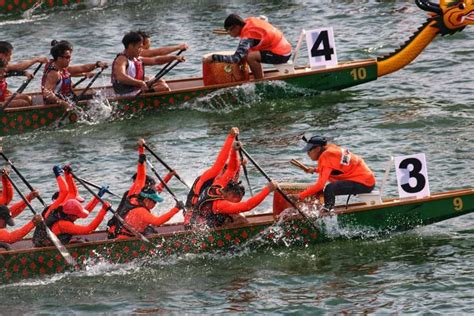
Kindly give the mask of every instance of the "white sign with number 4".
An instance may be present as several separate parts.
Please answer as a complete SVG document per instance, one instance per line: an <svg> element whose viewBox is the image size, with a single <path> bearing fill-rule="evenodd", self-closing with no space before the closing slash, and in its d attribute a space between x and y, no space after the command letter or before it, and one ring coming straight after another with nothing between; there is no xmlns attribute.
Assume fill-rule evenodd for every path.
<svg viewBox="0 0 474 316"><path fill-rule="evenodd" d="M334 35L332 27L316 29L305 31L306 35L306 39L309 59L311 68L334 66L338 64Z"/></svg>
<svg viewBox="0 0 474 316"><path fill-rule="evenodd" d="M399 194L400 198L413 197L420 198L430 196L430 191L428 177L427 166L425 154L418 154L405 156L395 157L394 161L395 165Z"/></svg>

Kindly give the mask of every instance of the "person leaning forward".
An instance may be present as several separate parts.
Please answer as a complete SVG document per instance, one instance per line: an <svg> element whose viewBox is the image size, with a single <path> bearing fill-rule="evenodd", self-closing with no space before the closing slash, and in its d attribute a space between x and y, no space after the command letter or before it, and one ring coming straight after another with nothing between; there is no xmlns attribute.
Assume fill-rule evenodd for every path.
<svg viewBox="0 0 474 316"><path fill-rule="evenodd" d="M223 26L231 37L240 37L241 39L237 49L233 55L229 56L214 54L205 58L202 62L209 63L214 62L239 63L245 56L255 79L262 79L264 75L261 63L274 64L282 64L288 62L291 56L292 46L285 38L282 32L266 21L260 18L250 17L244 20L239 16L235 14L231 14L226 19Z"/></svg>
<svg viewBox="0 0 474 316"><path fill-rule="evenodd" d="M9 208L4 205L0 205L0 248L5 248L3 249L9 250L10 248L8 244L14 243L24 238L36 225L42 221L42 217L39 215L35 215L31 221L26 224L22 227L14 231L10 232L6 229L6 225L14 226L13 217Z"/></svg>
<svg viewBox="0 0 474 316"><path fill-rule="evenodd" d="M309 168L307 173L318 173L319 177L317 182L296 196L299 200L303 200L313 195L319 195L322 191L324 195L324 204L323 211L328 211L332 210L335 204L335 196L340 195L344 195L368 193L374 189L376 180L373 173L365 163L362 158L352 153L347 149L341 147L334 144L328 143L326 137L314 136L308 140L303 136L303 140L307 142L303 150L313 161L317 161L318 165L317 168ZM329 180L330 184L326 185Z"/></svg>
<svg viewBox="0 0 474 316"><path fill-rule="evenodd" d="M158 91L169 91L170 89L164 80L159 80L150 86L147 84L145 74L144 65L156 65L165 64L177 60L182 62L186 61L183 56L169 56L171 55L152 57L142 57L141 54L143 50L143 37L137 32L129 32L124 36L122 40L125 50L121 53L117 55L112 64L112 73L111 80L115 93L122 95L134 95L140 91L144 92L149 90Z"/></svg>

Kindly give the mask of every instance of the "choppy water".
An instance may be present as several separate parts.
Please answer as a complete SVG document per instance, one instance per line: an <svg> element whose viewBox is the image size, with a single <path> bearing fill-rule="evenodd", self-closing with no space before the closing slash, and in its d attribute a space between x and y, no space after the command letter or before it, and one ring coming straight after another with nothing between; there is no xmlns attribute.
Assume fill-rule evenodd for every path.
<svg viewBox="0 0 474 316"><path fill-rule="evenodd" d="M473 186L472 160L474 129L472 58L474 44L473 29L468 28L463 32L447 38L437 38L413 64L398 72L377 81L343 91L309 96L293 89L275 84L268 89L286 89L290 98L273 100L258 94L251 84L233 91L240 102L227 105L216 95L198 100L177 109L164 109L154 114L131 120L108 121L106 108L99 106L98 122L60 130L3 138L3 149L47 198L55 191L52 165L70 162L80 175L94 181L108 183L118 194L127 189L136 163L135 142L141 136L179 171L188 183L212 162L230 126L238 126L247 149L275 180L314 181L288 164L292 157L309 162L300 151L299 136L305 132L323 134L363 156L381 180L388 156L424 152L427 156L431 191L435 192ZM235 256L188 256L122 266L92 266L89 270L0 288L1 312L49 313L58 312L212 313L232 311L246 313L409 313L470 314L474 308L474 233L471 215L384 239L337 242L308 248L247 251ZM411 1L172 1L110 1L107 6L37 12L30 17L0 17L0 37L11 41L15 47L14 60L47 54L51 39L68 39L75 45L73 61L78 63L111 60L121 49L121 37L127 30L140 28L153 31L154 44L163 45L187 42L190 46L187 62L169 74L176 77L197 76L201 71L201 56L211 51L234 48L238 42L211 34L229 13L238 12L244 16L265 14L295 44L301 28L334 27L339 60L363 59L391 52L407 39L424 20L425 16ZM266 181L251 167L251 181L255 187L263 187ZM393 171L386 189L386 195L397 195ZM181 197L187 192L174 180L172 186ZM271 210L269 198L256 212ZM26 211L20 218L19 225L30 218ZM159 210L164 210L173 205L170 198ZM302 50L299 60L303 65L307 58ZM109 79L106 75L97 84L107 84ZM38 90L38 81L28 89ZM14 89L21 81L10 81Z"/></svg>

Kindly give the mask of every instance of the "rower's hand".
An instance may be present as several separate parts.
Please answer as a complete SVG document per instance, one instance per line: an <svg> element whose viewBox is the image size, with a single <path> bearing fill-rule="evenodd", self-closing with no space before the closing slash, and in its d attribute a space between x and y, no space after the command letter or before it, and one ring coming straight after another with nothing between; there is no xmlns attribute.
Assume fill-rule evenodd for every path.
<svg viewBox="0 0 474 316"><path fill-rule="evenodd" d="M202 61L204 63L212 63L213 61L212 55L209 56L205 57L204 57Z"/></svg>
<svg viewBox="0 0 474 316"><path fill-rule="evenodd" d="M32 79L34 78L34 74L28 71L25 71L24 74L28 79Z"/></svg>
<svg viewBox="0 0 474 316"><path fill-rule="evenodd" d="M144 139L142 138L140 138L137 142L138 146L143 147L146 143Z"/></svg>
<svg viewBox="0 0 474 316"><path fill-rule="evenodd" d="M30 192L30 195L31 199L38 198L40 196L40 192L36 189L34 189L34 190Z"/></svg>
<svg viewBox="0 0 474 316"><path fill-rule="evenodd" d="M267 184L267 187L270 191L271 192L275 191L278 187L278 183L274 180L273 180Z"/></svg>
<svg viewBox="0 0 474 316"><path fill-rule="evenodd" d="M70 111L73 110L74 107L75 106L70 103L64 100L59 100L61 101L56 102L60 105L64 107L66 111Z"/></svg>
<svg viewBox="0 0 474 316"><path fill-rule="evenodd" d="M149 85L146 83L148 82L142 81L140 85L140 90L144 92L148 91L149 89Z"/></svg>
<svg viewBox="0 0 474 316"><path fill-rule="evenodd" d="M179 46L180 51L181 50L186 50L190 47L185 43L181 44Z"/></svg>
<svg viewBox="0 0 474 316"><path fill-rule="evenodd" d="M174 56L176 61L182 62L186 62L184 61L186 60L184 56Z"/></svg>
<svg viewBox="0 0 474 316"><path fill-rule="evenodd" d="M177 201L175 207L182 210L185 210L185 206L183 202L181 201Z"/></svg>
<svg viewBox="0 0 474 316"><path fill-rule="evenodd" d="M43 221L43 219L41 215L39 214L35 214L32 220L32 221L35 225L36 226Z"/></svg>
<svg viewBox="0 0 474 316"><path fill-rule="evenodd" d="M34 59L36 63L48 63L49 61L50 60L46 57L44 56L40 56L38 57L37 57Z"/></svg>
<svg viewBox="0 0 474 316"><path fill-rule="evenodd" d="M66 174L71 173L72 169L70 165L68 164L67 164L63 166L63 169Z"/></svg>
<svg viewBox="0 0 474 316"><path fill-rule="evenodd" d="M108 68L108 63L106 62L101 61L97 61L96 64L96 68L101 68L102 70Z"/></svg>
<svg viewBox="0 0 474 316"><path fill-rule="evenodd" d="M289 199L295 203L299 202L300 198L299 200L299 195L297 194L288 194L287 197L288 195Z"/></svg>
<svg viewBox="0 0 474 316"><path fill-rule="evenodd" d="M56 177L59 177L63 172L63 171L59 165L57 165L53 167L53 171Z"/></svg>
<svg viewBox="0 0 474 316"><path fill-rule="evenodd" d="M2 175L7 176L11 173L10 172L9 168L3 168L1 172L2 172Z"/></svg>
<svg viewBox="0 0 474 316"><path fill-rule="evenodd" d="M95 76L95 73L91 71L92 72L89 72L85 73L85 77L89 79Z"/></svg>
<svg viewBox="0 0 474 316"><path fill-rule="evenodd" d="M242 148L242 143L239 141L234 141L233 144L233 149L237 151L238 150L241 148Z"/></svg>
<svg viewBox="0 0 474 316"><path fill-rule="evenodd" d="M109 185L108 187L108 185L106 186L102 186L98 192L98 194L97 195L102 198L104 194L108 192Z"/></svg>
<svg viewBox="0 0 474 316"><path fill-rule="evenodd" d="M310 174L314 174L316 172L316 168L312 167L309 167L303 171L307 172L306 173Z"/></svg>
<svg viewBox="0 0 474 316"><path fill-rule="evenodd" d="M234 137L239 135L239 129L236 127L232 127L230 131L230 135L234 136Z"/></svg>

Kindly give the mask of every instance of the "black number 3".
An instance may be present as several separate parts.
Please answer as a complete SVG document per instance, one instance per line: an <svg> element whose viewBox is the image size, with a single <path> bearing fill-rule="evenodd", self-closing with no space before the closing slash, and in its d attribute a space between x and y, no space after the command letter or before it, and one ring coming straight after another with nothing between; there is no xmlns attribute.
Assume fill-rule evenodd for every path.
<svg viewBox="0 0 474 316"><path fill-rule="evenodd" d="M425 188L426 181L425 177L420 172L422 168L422 164L418 159L414 158L408 158L400 162L399 167L401 169L408 169L409 164L413 166L413 170L409 172L409 177L411 178L415 178L417 183L415 187L411 187L409 183L406 183L402 185L401 186L405 192L412 193L416 193L421 191Z"/></svg>
<svg viewBox="0 0 474 316"><path fill-rule="evenodd" d="M331 60L331 55L335 54L334 53L334 49L330 47L328 32L328 31L325 30L320 33L317 38L312 48L311 49L311 55L312 57L325 56L325 61ZM323 49L318 49L318 48L322 42Z"/></svg>

